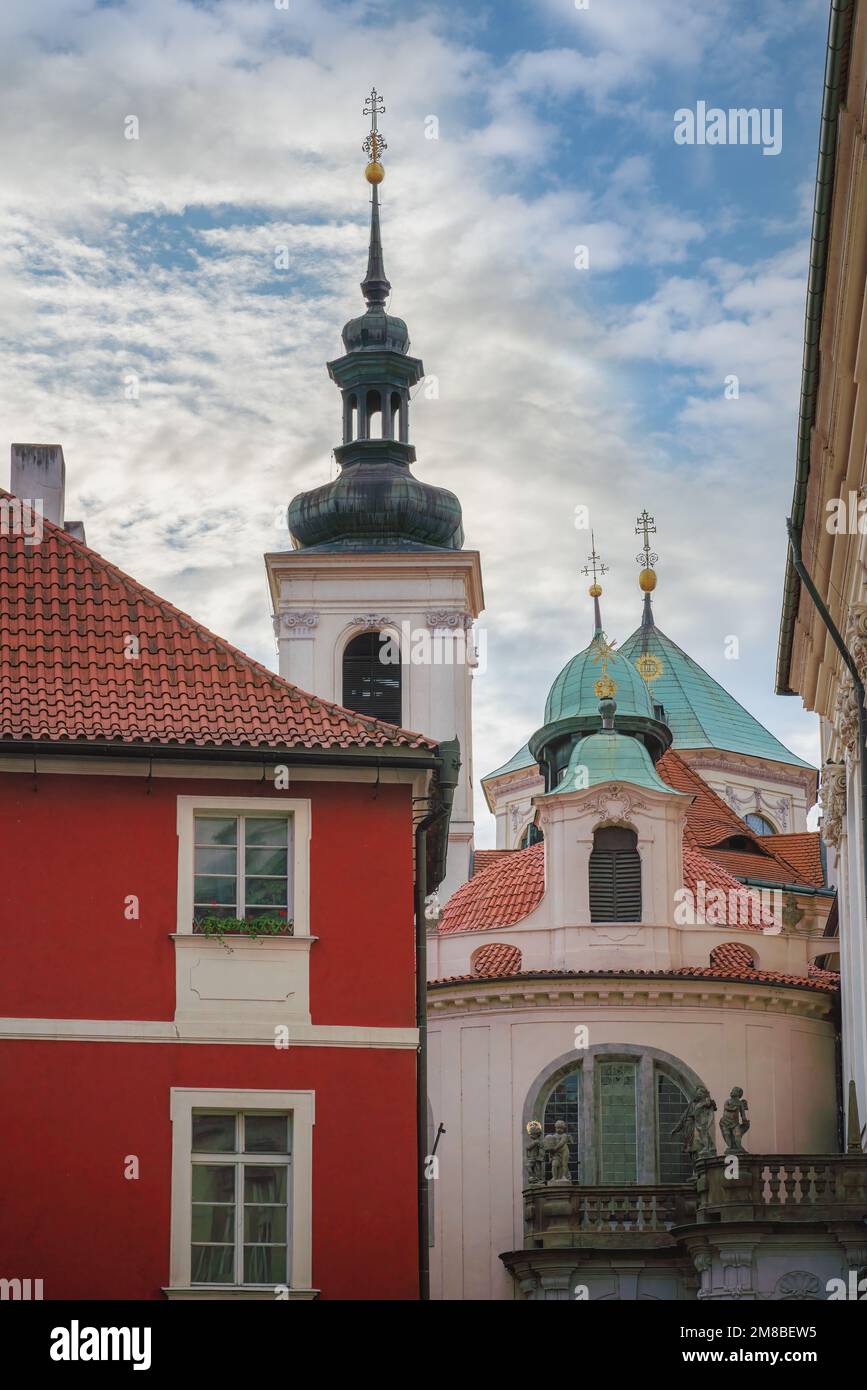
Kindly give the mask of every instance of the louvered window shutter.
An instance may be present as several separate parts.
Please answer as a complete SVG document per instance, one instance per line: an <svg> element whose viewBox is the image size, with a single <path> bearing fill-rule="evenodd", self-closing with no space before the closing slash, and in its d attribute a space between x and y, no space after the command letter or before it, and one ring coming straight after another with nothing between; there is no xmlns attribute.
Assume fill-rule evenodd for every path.
<svg viewBox="0 0 867 1390"><path fill-rule="evenodd" d="M589 891L592 922L624 922L641 920L641 862L634 833L624 827L605 827L595 832L589 867Z"/></svg>
<svg viewBox="0 0 867 1390"><path fill-rule="evenodd" d="M398 725L401 719L401 668L399 664L380 661L383 648L381 633L374 631L358 635L348 645L343 656L343 705L353 711Z"/></svg>

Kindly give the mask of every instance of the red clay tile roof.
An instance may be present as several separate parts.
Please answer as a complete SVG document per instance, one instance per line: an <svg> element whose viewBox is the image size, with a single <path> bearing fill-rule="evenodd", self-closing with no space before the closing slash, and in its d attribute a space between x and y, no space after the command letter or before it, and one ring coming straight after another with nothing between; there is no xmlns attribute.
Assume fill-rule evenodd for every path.
<svg viewBox="0 0 867 1390"><path fill-rule="evenodd" d="M580 979L640 979L655 980L685 978L722 980L726 981L789 986L831 994L836 992L839 986L839 975L833 972L820 971L811 965L807 977L759 969L731 969L715 967L692 967L688 966L656 971L646 970L590 970L584 971L556 970L520 971L513 975L501 978L536 980L567 978ZM470 982L487 983L491 976L482 981L475 975L450 976L428 982L428 989Z"/></svg>
<svg viewBox="0 0 867 1390"><path fill-rule="evenodd" d="M541 900L544 892L544 842L520 851L512 851L463 885L449 898L440 920L439 932L444 934L470 930L490 931L513 925L530 914ZM740 882L697 850L683 844L684 885L699 901L703 882L705 899L715 890L721 890L738 912L737 926L758 930L773 923L772 917L764 913L757 895L750 895Z"/></svg>
<svg viewBox="0 0 867 1390"><path fill-rule="evenodd" d="M492 943L473 953L472 964L475 975L502 977L520 973L522 962L522 953L516 946L502 943Z"/></svg>
<svg viewBox="0 0 867 1390"><path fill-rule="evenodd" d="M782 856L798 870L799 876L797 881L811 884L818 887L826 887L826 879L822 861L820 836L819 832L799 832L782 834L765 837L766 842L771 849Z"/></svg>
<svg viewBox="0 0 867 1390"><path fill-rule="evenodd" d="M750 948L742 943L730 942L721 944L713 949L710 954L710 965L714 967L732 970L754 969L755 964L755 958Z"/></svg>
<svg viewBox="0 0 867 1390"><path fill-rule="evenodd" d="M805 878L799 867L785 856L782 846L774 845L774 841L789 838L800 840L802 836L757 837L737 814L676 751L669 749L657 763L656 768L663 779L676 790L692 794L695 799L687 811L685 842L693 845L735 876L752 877L775 883L815 885L813 878ZM743 841L746 847L735 850L718 848L731 838ZM730 857L739 854L744 857L740 860Z"/></svg>
<svg viewBox="0 0 867 1390"><path fill-rule="evenodd" d="M544 843L539 843L523 850L511 852L463 884L448 900L440 920L439 931L443 933L466 930L491 930L509 926L527 916L538 904L544 894Z"/></svg>
<svg viewBox="0 0 867 1390"><path fill-rule="evenodd" d="M17 741L134 743L222 748L317 749L400 746L431 751L437 745L421 735L363 717L297 689L142 586L65 531L45 521L42 542L26 545L23 536L0 535L0 739ZM125 660L125 644L130 634L140 642L139 659Z"/></svg>
<svg viewBox="0 0 867 1390"><path fill-rule="evenodd" d="M492 850L475 850L473 856L473 872L474 876L500 860L516 852L512 850L502 849Z"/></svg>

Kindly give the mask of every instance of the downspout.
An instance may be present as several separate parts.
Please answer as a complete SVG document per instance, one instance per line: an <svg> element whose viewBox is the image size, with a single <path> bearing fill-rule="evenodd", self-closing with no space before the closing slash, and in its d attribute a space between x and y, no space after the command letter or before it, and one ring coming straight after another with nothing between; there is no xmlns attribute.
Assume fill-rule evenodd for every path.
<svg viewBox="0 0 867 1390"><path fill-rule="evenodd" d="M448 837L447 832L460 766L460 751L458 739L439 744L441 764L432 789L432 808L417 825L415 832L415 913L416 997L416 1024L419 1036L417 1070L418 1245L419 1296L421 1301L429 1301L429 1204L426 1165L428 1146L427 1108L428 1104L427 975L427 962L425 905L429 890L433 891L445 877ZM438 830L437 841L431 846L428 837L433 829Z"/></svg>
<svg viewBox="0 0 867 1390"><path fill-rule="evenodd" d="M867 753L867 711L865 707L865 689L855 662L802 560L800 538L800 533L790 517L787 523L793 566L801 582L811 598L852 679L856 694L858 719L859 753L859 773L861 812L861 850L865 901L867 905L867 771L864 766Z"/></svg>

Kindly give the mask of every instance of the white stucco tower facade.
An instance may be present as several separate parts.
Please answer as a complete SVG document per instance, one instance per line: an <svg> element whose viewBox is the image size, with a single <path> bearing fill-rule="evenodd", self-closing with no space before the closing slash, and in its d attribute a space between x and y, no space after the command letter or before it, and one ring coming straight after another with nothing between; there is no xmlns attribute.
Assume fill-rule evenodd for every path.
<svg viewBox="0 0 867 1390"><path fill-rule="evenodd" d="M378 186L384 174L380 158L384 144L376 126L381 101L374 91L367 103L373 126L365 146L371 159L365 174L372 189L368 266L362 289L367 309L343 327L343 355L328 363L328 372L342 396L342 442L333 450L340 474L334 481L295 496L288 508L288 523L293 549L265 556L281 675L302 689L364 715L400 724L443 742L458 739L462 767L452 806L446 878L438 890L441 902L469 878L473 840L472 683L479 656L473 628L484 604L478 551L465 550L460 502L453 493L418 480L410 469L416 458L409 427L411 390L425 378L422 362L411 355L407 323L386 312L391 290L384 271Z"/></svg>

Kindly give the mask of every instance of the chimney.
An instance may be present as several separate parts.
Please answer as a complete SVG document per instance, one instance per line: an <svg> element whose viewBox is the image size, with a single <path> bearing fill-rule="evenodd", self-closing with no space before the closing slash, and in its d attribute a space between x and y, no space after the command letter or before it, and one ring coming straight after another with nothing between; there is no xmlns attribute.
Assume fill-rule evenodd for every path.
<svg viewBox="0 0 867 1390"><path fill-rule="evenodd" d="M43 517L66 530L80 540L85 540L83 522L65 522L65 465L62 446L21 443L13 443L11 447L11 493L22 500L42 500L41 510Z"/></svg>

